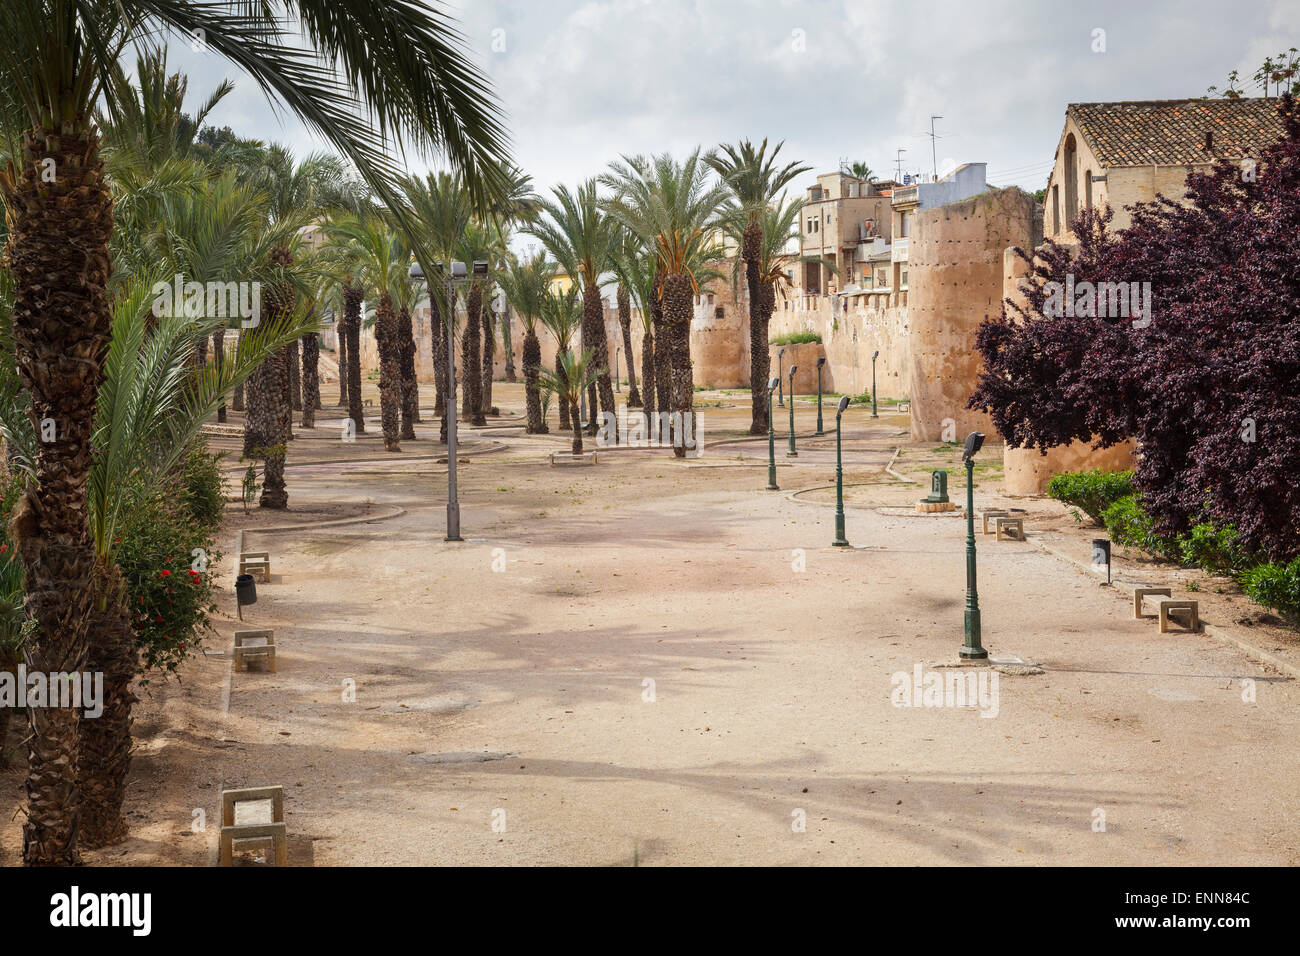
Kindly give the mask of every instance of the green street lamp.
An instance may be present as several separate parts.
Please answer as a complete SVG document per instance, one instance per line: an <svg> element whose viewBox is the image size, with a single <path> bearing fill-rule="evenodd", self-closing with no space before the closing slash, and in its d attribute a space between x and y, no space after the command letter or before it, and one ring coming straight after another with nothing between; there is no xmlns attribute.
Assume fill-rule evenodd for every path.
<svg viewBox="0 0 1300 956"><path fill-rule="evenodd" d="M767 389L768 395L769 441L769 466L767 490L771 491L780 490L776 482L776 470L774 452L774 422L772 414L772 394L777 388L780 381L779 377L773 377L769 380Z"/></svg>
<svg viewBox="0 0 1300 956"><path fill-rule="evenodd" d="M814 435L819 436L824 435L822 408L822 369L826 362L826 357L819 357L817 361L817 386L818 390L817 407L817 426Z"/></svg>
<svg viewBox="0 0 1300 956"><path fill-rule="evenodd" d="M845 517L843 501L843 482L841 440L841 432L842 416L850 402L850 396L846 395L840 397L836 413L836 457L836 535L832 545L836 547L849 547L845 532Z"/></svg>
<svg viewBox="0 0 1300 956"><path fill-rule="evenodd" d="M778 407L784 407L784 397L783 380L784 376L783 369L783 357L785 349L781 348L778 352L778 357L779 369L777 378L779 391L778 394Z"/></svg>
<svg viewBox="0 0 1300 956"><path fill-rule="evenodd" d="M970 660L988 659L988 652L981 645L981 628L976 579L976 541L974 532L973 483L974 456L981 448L985 438L984 434L977 431L967 435L963 451L963 461L966 467L967 509L968 526L966 544L967 584L965 611L964 642L959 653L960 658Z"/></svg>
<svg viewBox="0 0 1300 956"><path fill-rule="evenodd" d="M872 358L872 367L873 371L872 384L872 418L878 418L877 405L876 362L879 354L879 350L874 350Z"/></svg>
<svg viewBox="0 0 1300 956"><path fill-rule="evenodd" d="M795 441L794 422L794 404L793 379L797 369L797 365L792 365L790 372L788 374L791 386L791 401L789 404L789 427L788 448L787 457L797 457L797 453Z"/></svg>

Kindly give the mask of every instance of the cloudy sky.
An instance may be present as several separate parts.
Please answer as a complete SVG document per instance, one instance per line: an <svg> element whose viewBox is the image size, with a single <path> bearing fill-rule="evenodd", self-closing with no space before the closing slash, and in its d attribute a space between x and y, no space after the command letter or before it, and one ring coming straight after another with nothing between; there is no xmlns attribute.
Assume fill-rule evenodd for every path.
<svg viewBox="0 0 1300 956"><path fill-rule="evenodd" d="M931 170L930 116L937 115L936 164L985 161L993 184L1042 187L1069 102L1178 98L1202 95L1235 68L1248 78L1266 56L1300 44L1300 0L1224 3L1220 0L1093 0L1087 3L1034 0L951 0L947 2L848 0L460 0L447 6L458 17L471 54L494 83L508 119L517 160L542 188L595 174L621 153L686 151L746 137L785 140L784 155L830 171L842 160L863 160L880 174L893 173L899 148L905 173ZM193 101L227 75L237 87L209 119L247 136L282 141L304 153L320 145L295 121L276 114L249 79L181 43L172 45L171 64L190 74Z"/></svg>

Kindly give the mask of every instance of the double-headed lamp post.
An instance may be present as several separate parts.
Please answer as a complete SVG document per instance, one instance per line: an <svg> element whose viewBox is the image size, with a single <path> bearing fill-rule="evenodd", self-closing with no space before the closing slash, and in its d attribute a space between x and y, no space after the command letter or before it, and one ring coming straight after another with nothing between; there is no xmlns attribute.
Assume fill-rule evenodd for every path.
<svg viewBox="0 0 1300 956"><path fill-rule="evenodd" d="M818 391L817 406L817 424L815 435L820 436L824 435L822 408L822 370L827 361L824 356L817 359L817 387Z"/></svg>
<svg viewBox="0 0 1300 956"><path fill-rule="evenodd" d="M981 645L981 629L976 578L976 541L974 532L973 483L974 456L980 451L986 435L977 431L969 434L964 442L963 461L966 467L967 509L968 525L966 543L967 585L965 613L964 642L959 653L960 658L971 660L988 659L988 652Z"/></svg>
<svg viewBox="0 0 1300 956"><path fill-rule="evenodd" d="M789 404L789 425L788 448L787 457L797 457L794 426L794 404L793 379L797 370L797 365L792 365L788 375L790 381L791 401Z"/></svg>
<svg viewBox="0 0 1300 956"><path fill-rule="evenodd" d="M784 407L784 401L783 397L784 393L783 380L784 376L783 367L783 359L785 348L778 349L778 375L777 379L778 383L778 407Z"/></svg>
<svg viewBox="0 0 1300 956"><path fill-rule="evenodd" d="M769 465L767 490L779 490L776 480L776 471L774 451L774 422L772 414L772 395L780 383L780 377L771 377L767 387L769 430Z"/></svg>
<svg viewBox="0 0 1300 956"><path fill-rule="evenodd" d="M832 545L838 547L848 547L849 543L846 538L845 531L845 518L843 502L843 483L841 433L842 417L850 402L850 396L846 395L840 397L836 413L836 535Z"/></svg>
<svg viewBox="0 0 1300 956"><path fill-rule="evenodd" d="M878 418L877 405L876 363L879 354L879 350L874 350L872 358L872 368L873 372L872 383L872 418Z"/></svg>

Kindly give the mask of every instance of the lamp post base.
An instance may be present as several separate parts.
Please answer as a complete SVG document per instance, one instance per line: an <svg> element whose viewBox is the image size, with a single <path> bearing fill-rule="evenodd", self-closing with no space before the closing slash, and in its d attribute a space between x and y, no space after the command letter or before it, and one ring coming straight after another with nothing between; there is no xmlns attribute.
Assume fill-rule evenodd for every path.
<svg viewBox="0 0 1300 956"><path fill-rule="evenodd" d="M851 547L850 543L846 540L838 540L838 539L832 542L832 547Z"/></svg>

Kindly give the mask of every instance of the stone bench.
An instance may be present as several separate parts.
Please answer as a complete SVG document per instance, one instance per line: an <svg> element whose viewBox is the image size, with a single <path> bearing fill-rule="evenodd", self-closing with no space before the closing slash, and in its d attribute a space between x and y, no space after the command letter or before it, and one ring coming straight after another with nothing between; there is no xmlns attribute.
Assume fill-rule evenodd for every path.
<svg viewBox="0 0 1300 956"><path fill-rule="evenodd" d="M1149 616L1145 611L1145 606L1149 602L1158 616L1160 633L1169 633L1171 617L1186 618L1185 629L1192 632L1200 631L1199 610L1199 602L1192 599L1173 599L1169 587L1135 587L1133 591L1134 609L1134 619L1141 619Z"/></svg>
<svg viewBox="0 0 1300 956"><path fill-rule="evenodd" d="M233 866L234 851L262 850L269 851L266 858L279 868L287 865L287 829L284 819L284 795L282 786L222 791L222 822L220 834L220 866Z"/></svg>
<svg viewBox="0 0 1300 956"><path fill-rule="evenodd" d="M269 551L247 551L239 553L238 564L238 574L260 574L263 583L269 583L270 568Z"/></svg>
<svg viewBox="0 0 1300 956"><path fill-rule="evenodd" d="M1010 511L999 509L986 510L981 512L982 526L982 533L986 534L990 533L989 520L1000 517L1006 517L1010 516Z"/></svg>
<svg viewBox="0 0 1300 956"><path fill-rule="evenodd" d="M276 673L276 647L273 629L244 629L234 631L233 663L235 671L243 670L247 671L247 665L250 660L259 660L265 662L270 673Z"/></svg>
<svg viewBox="0 0 1300 956"><path fill-rule="evenodd" d="M995 518L995 540L1015 540L1022 541L1026 540L1023 525L1023 517L1000 516ZM1011 533L1013 528L1015 533Z"/></svg>
<svg viewBox="0 0 1300 956"><path fill-rule="evenodd" d="M580 455L574 455L570 453L553 453L549 455L549 465L554 466L572 466L593 465L597 463L596 451L584 453Z"/></svg>

